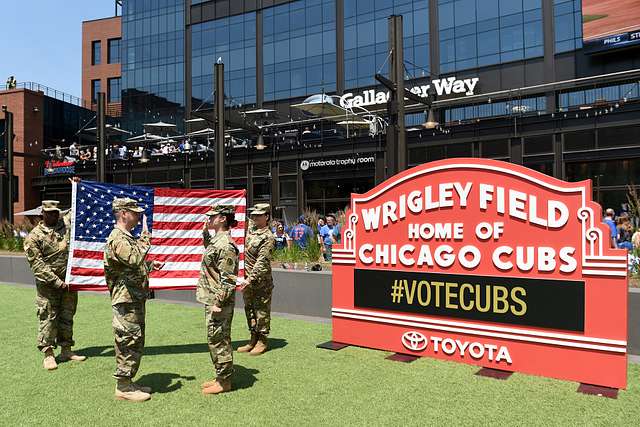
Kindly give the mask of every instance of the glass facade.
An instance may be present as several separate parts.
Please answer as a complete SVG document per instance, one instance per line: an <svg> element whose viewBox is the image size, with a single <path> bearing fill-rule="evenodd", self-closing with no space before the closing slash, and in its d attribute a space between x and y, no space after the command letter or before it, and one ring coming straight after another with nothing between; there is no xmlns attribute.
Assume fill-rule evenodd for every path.
<svg viewBox="0 0 640 427"><path fill-rule="evenodd" d="M194 25L192 27L192 102L194 110L204 102L213 103L213 67L219 57L225 65L225 93L227 97L227 104L234 106L256 103L256 13L245 14L229 17Z"/></svg>
<svg viewBox="0 0 640 427"><path fill-rule="evenodd" d="M554 16L555 38L555 53L560 53L574 50L582 47L582 0L554 0Z"/></svg>
<svg viewBox="0 0 640 427"><path fill-rule="evenodd" d="M543 96L505 101L500 101L475 105L470 105L462 107L458 107L445 110L445 122L462 121L483 118L537 113L546 111L546 98Z"/></svg>
<svg viewBox="0 0 640 427"><path fill-rule="evenodd" d="M145 0L129 0L123 2L122 25L123 36L122 47L122 83L123 125L127 129L136 133L142 132L142 124L160 120L175 124L182 130L184 110L184 43L185 26L184 9L184 0L163 0L156 2Z"/></svg>
<svg viewBox="0 0 640 427"><path fill-rule="evenodd" d="M99 41L93 41L92 44L92 65L100 65L101 63L101 41L97 40Z"/></svg>
<svg viewBox="0 0 640 427"><path fill-rule="evenodd" d="M336 12L335 0L300 0L293 2L268 8L263 11L264 91L264 99L268 101L324 92L336 91Z"/></svg>
<svg viewBox="0 0 640 427"><path fill-rule="evenodd" d="M109 103L117 103L121 102L121 78L109 78L108 81L108 99L107 97Z"/></svg>
<svg viewBox="0 0 640 427"><path fill-rule="evenodd" d="M586 105L593 105L598 106L598 104L623 100L637 99L640 98L640 88L638 82L608 86L583 90L578 90L566 92L559 94L559 110L564 111Z"/></svg>
<svg viewBox="0 0 640 427"><path fill-rule="evenodd" d="M544 56L541 0L438 0L438 7L440 46L440 65L442 73L503 63L537 57Z"/></svg>
<svg viewBox="0 0 640 427"><path fill-rule="evenodd" d="M119 64L121 61L121 39L108 39L108 64Z"/></svg>
<svg viewBox="0 0 640 427"><path fill-rule="evenodd" d="M408 78L416 78L430 75L429 46L429 17L428 0L344 0L344 24L345 88L368 86L376 84L374 76L380 69L382 74L388 74L388 17L393 14L403 15L404 55Z"/></svg>

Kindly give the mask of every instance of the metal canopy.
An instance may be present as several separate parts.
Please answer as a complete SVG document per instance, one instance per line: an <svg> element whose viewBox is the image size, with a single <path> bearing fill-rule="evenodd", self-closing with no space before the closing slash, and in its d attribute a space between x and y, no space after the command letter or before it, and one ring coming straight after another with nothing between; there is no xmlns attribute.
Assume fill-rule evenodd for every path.
<svg viewBox="0 0 640 427"><path fill-rule="evenodd" d="M355 118L357 119L342 120L344 121L337 122L338 125L355 127L362 128L369 128L370 124L370 123L364 120Z"/></svg>
<svg viewBox="0 0 640 427"><path fill-rule="evenodd" d="M124 141L130 143L139 142L143 142L164 140L165 138L160 136L148 133L144 133L144 134L127 139L127 140Z"/></svg>
<svg viewBox="0 0 640 427"><path fill-rule="evenodd" d="M17 213L15 213L15 216L41 216L42 214L42 206L38 206L38 207L33 209Z"/></svg>
<svg viewBox="0 0 640 427"><path fill-rule="evenodd" d="M190 137L193 136L201 136L205 135L214 134L215 133L214 129L208 128L207 128L200 130L191 132L185 135Z"/></svg>
<svg viewBox="0 0 640 427"><path fill-rule="evenodd" d="M131 135L131 132L125 130L109 124L105 125L106 134L109 135ZM97 127L93 127L84 130L84 133L88 133L95 134L97 130Z"/></svg>
<svg viewBox="0 0 640 427"><path fill-rule="evenodd" d="M259 114L275 112L277 110L270 109L260 108L258 109L247 111L242 112L242 114Z"/></svg>
<svg viewBox="0 0 640 427"><path fill-rule="evenodd" d="M304 100L303 103L291 105L292 108L295 108L307 113L324 118L331 118L337 116L344 116L352 113L348 110L335 104L330 96L324 94L320 95L313 95Z"/></svg>

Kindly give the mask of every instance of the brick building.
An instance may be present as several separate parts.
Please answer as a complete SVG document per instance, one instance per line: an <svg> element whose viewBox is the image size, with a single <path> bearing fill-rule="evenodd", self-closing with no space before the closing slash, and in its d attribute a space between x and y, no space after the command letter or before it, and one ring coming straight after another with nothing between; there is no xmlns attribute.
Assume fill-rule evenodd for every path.
<svg viewBox="0 0 640 427"><path fill-rule="evenodd" d="M94 113L83 107L80 99L36 83L24 82L17 89L0 90L0 104L13 114L13 132L15 136L13 143L13 160L14 174L17 178L17 198L14 198L13 209L14 213L35 208L41 203L41 188L33 185L36 178L42 175L45 164L47 150L52 151L57 146L68 148L70 143L77 140L77 133L80 128L91 121ZM8 158L3 138L0 149L0 219L7 217L6 194L8 190L6 173ZM0 134L5 130L5 115L0 111ZM20 222L20 216L15 219Z"/></svg>
<svg viewBox="0 0 640 427"><path fill-rule="evenodd" d="M97 92L106 92L107 108L107 115L115 117L120 116L121 112L121 17L116 16L108 18L82 22L82 98L86 105L91 105L92 110L96 110Z"/></svg>

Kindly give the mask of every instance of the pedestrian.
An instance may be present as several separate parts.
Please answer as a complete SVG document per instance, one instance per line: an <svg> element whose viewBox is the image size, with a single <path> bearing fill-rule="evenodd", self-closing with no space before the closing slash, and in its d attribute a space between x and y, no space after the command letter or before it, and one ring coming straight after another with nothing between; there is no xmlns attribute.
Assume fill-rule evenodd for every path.
<svg viewBox="0 0 640 427"><path fill-rule="evenodd" d="M332 248L334 244L339 242L340 234L340 229L336 222L335 214L330 214L326 216L326 224L320 229L318 238L322 248L323 258L324 256L325 261L332 261Z"/></svg>
<svg viewBox="0 0 640 427"><path fill-rule="evenodd" d="M326 225L326 221L324 216L320 216L317 221L316 226L316 232L319 233L320 233L321 228L325 225Z"/></svg>
<svg viewBox="0 0 640 427"><path fill-rule="evenodd" d="M273 283L271 264L275 243L273 235L268 227L270 215L270 205L265 203L257 204L249 212L255 228L247 234L245 242L245 270L246 276L239 287L242 291L247 322L250 333L250 342L246 345L238 348L238 352L248 352L252 355L259 355L264 353L268 347L267 337L270 331L271 301L272 301Z"/></svg>
<svg viewBox="0 0 640 427"><path fill-rule="evenodd" d="M202 261L196 296L197 300L205 305L205 316L207 332L207 340L211 358L216 372L216 379L202 384L202 394L218 394L232 389L231 378L233 371L233 351L231 343L231 326L234 312L235 300L235 292L239 263L239 250L230 235L229 229L237 225L234 206L217 205L213 207L206 215L208 216L207 227L215 233L206 248Z"/></svg>
<svg viewBox="0 0 640 427"><path fill-rule="evenodd" d="M298 224L293 227L291 231L291 237L293 241L300 249L304 250L308 247L309 241L314 237L313 230L307 224L308 220L304 215L300 215L298 219Z"/></svg>
<svg viewBox="0 0 640 427"><path fill-rule="evenodd" d="M43 220L31 231L25 240L24 244L25 254L35 277L37 295L36 302L37 313L39 324L37 342L38 349L44 354L43 367L48 370L53 370L57 368L57 364L54 354L54 349L60 345L61 351L58 361L83 361L87 358L76 354L70 349L75 343L73 339L73 318L76 312L78 296L77 291L71 291L65 281L68 258L70 235L70 214L68 213L61 218L61 211L57 200L44 200L41 207Z"/></svg>
<svg viewBox="0 0 640 427"><path fill-rule="evenodd" d="M112 322L115 339L115 353L117 366L114 375L117 381L115 396L119 400L142 401L150 399L151 389L132 382L139 368L144 348L145 334L145 302L148 297L148 276L150 271L161 269L164 264L158 261L146 262L145 258L150 247L150 236L145 215L143 216L142 233L138 240L131 233L138 223L144 209L138 206L135 200L128 198L114 198L111 206L117 223L107 239L104 255L104 273L112 304Z"/></svg>
<svg viewBox="0 0 640 427"><path fill-rule="evenodd" d="M605 216L603 222L608 226L610 230L609 237L609 241L610 247L615 248L617 247L617 240L616 242L617 234L617 228L615 220L615 212L612 208L607 208L605 212Z"/></svg>
<svg viewBox="0 0 640 427"><path fill-rule="evenodd" d="M616 241L617 243L617 247L625 249L629 251L633 250L632 237L633 231L631 225L630 220L628 216L622 216L618 218L617 237Z"/></svg>
<svg viewBox="0 0 640 427"><path fill-rule="evenodd" d="M276 226L276 230L274 235L275 245L275 250L282 250L286 249L291 248L292 244L292 240L290 236L286 233L284 229L284 225L280 222Z"/></svg>

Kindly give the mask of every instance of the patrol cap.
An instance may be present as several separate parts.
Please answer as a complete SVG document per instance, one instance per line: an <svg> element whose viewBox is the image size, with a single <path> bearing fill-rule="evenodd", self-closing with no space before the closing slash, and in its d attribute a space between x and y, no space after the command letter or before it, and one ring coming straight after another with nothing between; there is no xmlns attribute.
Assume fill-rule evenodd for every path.
<svg viewBox="0 0 640 427"><path fill-rule="evenodd" d="M271 209L270 204L266 203L259 203L257 204L256 204L251 208L250 215L258 215L269 214Z"/></svg>
<svg viewBox="0 0 640 427"><path fill-rule="evenodd" d="M138 206L137 202L133 199L127 197L123 198L114 198L112 204L112 208L114 212L118 211L127 210L133 212L140 213L144 212L144 209Z"/></svg>
<svg viewBox="0 0 640 427"><path fill-rule="evenodd" d="M60 213L61 211L58 206L60 202L56 200L43 200L42 203L42 211L45 212L52 212L56 211Z"/></svg>
<svg viewBox="0 0 640 427"><path fill-rule="evenodd" d="M235 214L235 210L234 206L228 205L215 205L205 214L208 216L212 216L221 214L224 215L233 215Z"/></svg>

